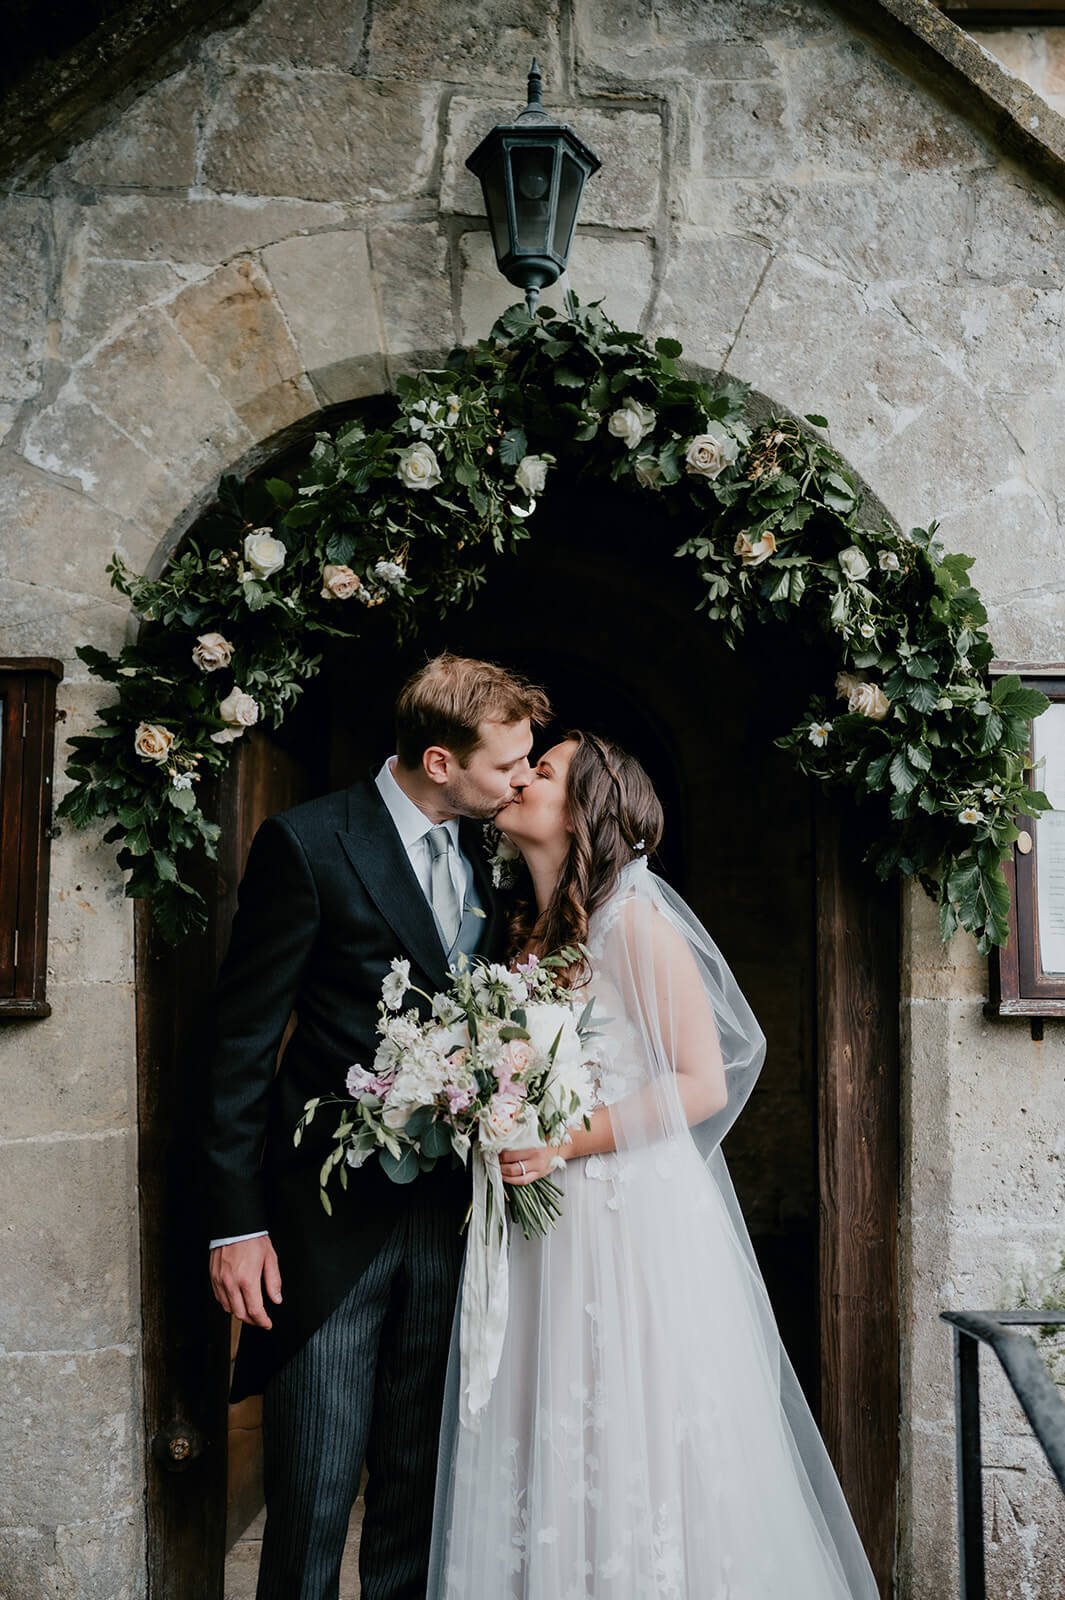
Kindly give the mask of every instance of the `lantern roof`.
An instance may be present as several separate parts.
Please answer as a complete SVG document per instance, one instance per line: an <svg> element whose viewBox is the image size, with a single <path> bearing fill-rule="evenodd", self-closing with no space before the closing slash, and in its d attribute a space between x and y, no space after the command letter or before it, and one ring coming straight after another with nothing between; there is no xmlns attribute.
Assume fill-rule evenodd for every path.
<svg viewBox="0 0 1065 1600"><path fill-rule="evenodd" d="M465 162L466 167L476 175L503 138L512 139L537 138L547 134L562 137L574 152L579 154L587 164L589 176L601 167L602 161L575 132L569 124L556 122L547 114L542 102L542 77L538 63L534 57L528 77L528 97L526 105L511 122L499 123L486 135Z"/></svg>

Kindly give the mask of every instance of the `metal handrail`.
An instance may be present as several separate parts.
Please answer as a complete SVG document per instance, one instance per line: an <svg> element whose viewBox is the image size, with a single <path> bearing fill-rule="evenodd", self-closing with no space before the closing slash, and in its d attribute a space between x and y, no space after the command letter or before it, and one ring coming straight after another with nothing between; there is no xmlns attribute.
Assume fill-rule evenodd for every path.
<svg viewBox="0 0 1065 1600"><path fill-rule="evenodd" d="M1065 1326L1065 1311L1025 1310L1009 1311L942 1311L939 1317L952 1325L954 1352L958 1529L960 1553L960 1600L986 1600L986 1582L979 1389L979 1342L985 1342L995 1353L1019 1401L1063 1493L1065 1489L1065 1403L1031 1337L1011 1330L1023 1326Z"/></svg>

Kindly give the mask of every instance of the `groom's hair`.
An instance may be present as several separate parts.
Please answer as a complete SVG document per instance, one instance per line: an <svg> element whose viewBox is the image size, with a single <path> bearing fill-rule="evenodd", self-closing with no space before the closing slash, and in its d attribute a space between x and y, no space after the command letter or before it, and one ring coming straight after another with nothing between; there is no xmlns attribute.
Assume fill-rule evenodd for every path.
<svg viewBox="0 0 1065 1600"><path fill-rule="evenodd" d="M425 749L435 745L447 748L464 767L481 742L480 726L485 722L516 723L528 718L534 726L541 727L551 720L552 710L545 690L495 663L444 653L429 661L404 684L395 706L396 747L399 764L408 769L419 768Z"/></svg>

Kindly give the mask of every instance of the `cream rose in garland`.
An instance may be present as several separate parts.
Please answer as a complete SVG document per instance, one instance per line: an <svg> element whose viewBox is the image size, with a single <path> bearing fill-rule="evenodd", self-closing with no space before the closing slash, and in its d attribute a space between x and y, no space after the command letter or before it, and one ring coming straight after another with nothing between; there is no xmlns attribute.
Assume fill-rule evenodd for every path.
<svg viewBox="0 0 1065 1600"><path fill-rule="evenodd" d="M134 745L136 754L145 760L162 764L168 759L175 737L173 732L162 725L141 721L135 730Z"/></svg>
<svg viewBox="0 0 1065 1600"><path fill-rule="evenodd" d="M254 530L245 537L243 548L244 559L254 576L261 579L270 577L284 565L287 553L285 545L274 536L270 528L260 528Z"/></svg>
<svg viewBox="0 0 1065 1600"><path fill-rule="evenodd" d="M848 711L879 721L886 717L890 708L890 701L880 686L853 674L842 672L836 675L835 684L838 698L846 698Z"/></svg>
<svg viewBox="0 0 1065 1600"><path fill-rule="evenodd" d="M219 744L228 743L242 736L246 729L258 721L260 709L257 701L235 685L228 695L218 705L218 715L228 725L223 729L215 731L210 734L211 741Z"/></svg>
<svg viewBox="0 0 1065 1600"><path fill-rule="evenodd" d="M198 636L192 652L192 658L197 667L205 673L229 666L233 655L233 645L219 632L209 632Z"/></svg>
<svg viewBox="0 0 1065 1600"><path fill-rule="evenodd" d="M435 451L427 443L415 443L400 451L397 466L397 476L406 487L413 489L432 489L443 481Z"/></svg>
<svg viewBox="0 0 1065 1600"><path fill-rule="evenodd" d="M685 467L689 474L713 480L738 458L739 448L737 442L728 435L717 436L710 433L705 433L692 438L685 453Z"/></svg>
<svg viewBox="0 0 1065 1600"><path fill-rule="evenodd" d="M653 431L656 419L655 412L651 409L632 397L626 397L623 401L621 407L613 413L608 422L608 431L615 437L621 439L630 451L636 449L645 437Z"/></svg>
<svg viewBox="0 0 1065 1600"><path fill-rule="evenodd" d="M345 600L356 594L361 588L361 580L350 566L342 564L325 564L322 569L322 579L321 598L328 600L338 599Z"/></svg>

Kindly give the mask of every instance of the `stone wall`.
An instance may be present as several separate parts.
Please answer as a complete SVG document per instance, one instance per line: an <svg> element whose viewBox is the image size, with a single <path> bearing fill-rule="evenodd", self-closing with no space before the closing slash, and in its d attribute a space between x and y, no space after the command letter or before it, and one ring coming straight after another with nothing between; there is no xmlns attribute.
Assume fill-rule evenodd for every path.
<svg viewBox="0 0 1065 1600"><path fill-rule="evenodd" d="M545 70L546 94L606 161L588 190L569 278L626 324L680 337L694 362L731 371L793 409L827 413L834 442L904 526L939 517L947 544L974 553L999 655L1022 660L1060 658L1065 605L1060 522L1065 485L1062 203L957 109L821 0L454 0L264 0L247 23L215 34L49 173L0 200L0 500L4 521L0 641L4 653L61 656L66 734L86 727L99 694L73 655L77 642L116 648L127 624L103 570L113 548L141 567L160 563L221 470L252 459L321 405L373 392L481 332L513 295L496 271L464 156L497 115L517 109L534 49ZM143 1594L142 1459L139 1389L132 920L110 849L68 829L53 848L49 1019L0 1030L2 1241L0 1248L0 1594L122 1600ZM1060 1024L1035 1044L1024 1025L984 1021L985 964L963 938L943 952L925 899L906 896L902 1273L904 1389L900 1596L939 1600L955 1587L950 1341L937 1311L1047 1295L1062 1249L1065 1052ZM1062 1510L1000 1385L987 1420L994 1593L1045 1600L1063 1589Z"/></svg>

